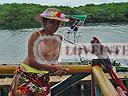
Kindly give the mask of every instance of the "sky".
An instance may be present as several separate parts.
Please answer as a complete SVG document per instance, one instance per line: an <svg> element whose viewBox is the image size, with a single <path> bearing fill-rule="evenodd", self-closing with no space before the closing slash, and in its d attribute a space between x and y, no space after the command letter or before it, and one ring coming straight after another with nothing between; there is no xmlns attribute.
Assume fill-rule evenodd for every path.
<svg viewBox="0 0 128 96"><path fill-rule="evenodd" d="M0 4L9 3L32 3L44 5L50 5L50 6L54 5L61 6L59 5L68 6L79 6L93 3L94 4L110 3L115 2L128 2L128 0L0 0Z"/></svg>

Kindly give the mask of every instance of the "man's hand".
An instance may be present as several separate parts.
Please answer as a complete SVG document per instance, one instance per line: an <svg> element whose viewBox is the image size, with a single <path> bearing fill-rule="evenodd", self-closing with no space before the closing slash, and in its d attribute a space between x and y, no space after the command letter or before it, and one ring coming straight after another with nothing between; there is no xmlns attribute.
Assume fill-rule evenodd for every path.
<svg viewBox="0 0 128 96"><path fill-rule="evenodd" d="M117 88L117 92L119 92L114 96L126 96L125 92L123 91L121 87L118 86Z"/></svg>
<svg viewBox="0 0 128 96"><path fill-rule="evenodd" d="M55 74L57 75L61 75L60 76L69 72L69 69L68 68L64 68L60 65L58 64L52 64L53 67L51 71Z"/></svg>

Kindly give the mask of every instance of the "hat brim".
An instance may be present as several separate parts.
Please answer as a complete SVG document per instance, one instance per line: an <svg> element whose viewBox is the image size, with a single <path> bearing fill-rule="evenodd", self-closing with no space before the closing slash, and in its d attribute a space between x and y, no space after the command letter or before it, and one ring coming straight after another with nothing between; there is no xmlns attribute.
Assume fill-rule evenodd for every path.
<svg viewBox="0 0 128 96"><path fill-rule="evenodd" d="M53 19L58 20L64 22L69 22L69 18L68 20L67 18L63 19L55 17L49 17L41 16L44 18Z"/></svg>
<svg viewBox="0 0 128 96"><path fill-rule="evenodd" d="M40 14L38 14L35 16L35 20L38 22L42 23L43 18L53 19L63 22L69 22L69 18L68 20L67 18L63 19L55 17L50 17L40 16Z"/></svg>

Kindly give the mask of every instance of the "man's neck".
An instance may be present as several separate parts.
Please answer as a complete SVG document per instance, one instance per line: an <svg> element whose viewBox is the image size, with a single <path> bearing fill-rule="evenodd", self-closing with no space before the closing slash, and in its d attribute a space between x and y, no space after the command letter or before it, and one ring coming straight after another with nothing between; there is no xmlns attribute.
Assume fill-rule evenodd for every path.
<svg viewBox="0 0 128 96"><path fill-rule="evenodd" d="M53 35L54 32L51 31L46 29L43 29L41 32L46 35Z"/></svg>

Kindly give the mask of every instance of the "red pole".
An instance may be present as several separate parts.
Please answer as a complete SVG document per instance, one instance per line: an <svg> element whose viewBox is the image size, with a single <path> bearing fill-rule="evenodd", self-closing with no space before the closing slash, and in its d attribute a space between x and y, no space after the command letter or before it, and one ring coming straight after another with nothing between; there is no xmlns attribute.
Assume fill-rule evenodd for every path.
<svg viewBox="0 0 128 96"><path fill-rule="evenodd" d="M112 69L111 67L109 70L109 73L112 78L113 79L114 79L117 84L123 89L124 92L125 90L128 95L128 90L127 89L117 76Z"/></svg>

